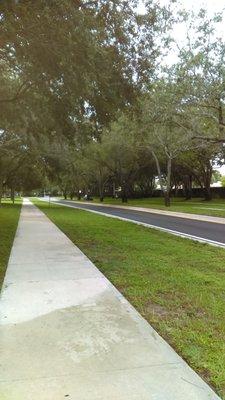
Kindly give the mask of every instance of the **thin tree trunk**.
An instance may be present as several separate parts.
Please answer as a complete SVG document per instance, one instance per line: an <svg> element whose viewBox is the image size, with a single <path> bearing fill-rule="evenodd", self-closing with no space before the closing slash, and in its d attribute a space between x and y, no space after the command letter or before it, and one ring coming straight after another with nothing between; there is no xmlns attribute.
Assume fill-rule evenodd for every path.
<svg viewBox="0 0 225 400"><path fill-rule="evenodd" d="M207 168L204 181L204 196L206 201L208 201L212 200L211 188L210 188L212 176L212 167L210 163L210 161L207 166Z"/></svg>
<svg viewBox="0 0 225 400"><path fill-rule="evenodd" d="M186 200L190 200L192 197L192 176L186 176L184 179L184 184L183 182L184 188L185 201Z"/></svg>
<svg viewBox="0 0 225 400"><path fill-rule="evenodd" d="M164 194L165 200L165 206L168 207L170 206L170 199L171 183L171 173L172 163L172 159L169 157L167 161L167 182L166 189Z"/></svg>
<svg viewBox="0 0 225 400"><path fill-rule="evenodd" d="M116 186L114 181L113 183L113 198L117 197L116 196Z"/></svg>
<svg viewBox="0 0 225 400"><path fill-rule="evenodd" d="M104 189L102 183L99 183L99 196L100 202L103 202L104 198Z"/></svg>
<svg viewBox="0 0 225 400"><path fill-rule="evenodd" d="M178 195L178 185L176 181L175 180L174 187L175 185L174 193L174 197L177 197Z"/></svg>
<svg viewBox="0 0 225 400"><path fill-rule="evenodd" d="M104 198L104 188L105 184L104 183L103 176L101 168L99 168L99 183L98 181L99 185L99 196L100 202L103 202Z"/></svg>
<svg viewBox="0 0 225 400"><path fill-rule="evenodd" d="M190 175L188 176L187 187L186 200L191 200L192 198L192 175Z"/></svg>
<svg viewBox="0 0 225 400"><path fill-rule="evenodd" d="M205 183L204 192L204 197L206 201L208 201L212 200L212 195L210 186L211 180L211 178L207 177L207 179Z"/></svg>
<svg viewBox="0 0 225 400"><path fill-rule="evenodd" d="M212 200L212 196L211 192L210 187L205 187L204 190L204 196L206 201L208 201Z"/></svg>
<svg viewBox="0 0 225 400"><path fill-rule="evenodd" d="M164 193L164 189L161 177L161 170L158 158L155 153L154 151L151 151L156 164L157 172L158 174L159 182L162 193Z"/></svg>
<svg viewBox="0 0 225 400"><path fill-rule="evenodd" d="M122 189L122 201L123 203L127 203L128 200L127 195L127 186L126 182L123 182Z"/></svg>
<svg viewBox="0 0 225 400"><path fill-rule="evenodd" d="M0 182L0 207L2 205L2 201L3 191L3 182Z"/></svg>
<svg viewBox="0 0 225 400"><path fill-rule="evenodd" d="M14 204L15 202L15 190L13 186L11 189L11 197L10 195L12 203Z"/></svg>
<svg viewBox="0 0 225 400"><path fill-rule="evenodd" d="M219 99L219 128L220 136L222 137L224 132L223 128L224 126L223 111L222 103L220 97Z"/></svg>
<svg viewBox="0 0 225 400"><path fill-rule="evenodd" d="M164 196L165 204L166 207L170 206L170 194L171 176L171 172L172 160L169 156L167 163L167 182L166 189L164 189L162 180L161 175L161 170L158 158L155 153L156 152L152 151L152 154L155 161L158 175L159 179L159 183L161 188L161 190Z"/></svg>

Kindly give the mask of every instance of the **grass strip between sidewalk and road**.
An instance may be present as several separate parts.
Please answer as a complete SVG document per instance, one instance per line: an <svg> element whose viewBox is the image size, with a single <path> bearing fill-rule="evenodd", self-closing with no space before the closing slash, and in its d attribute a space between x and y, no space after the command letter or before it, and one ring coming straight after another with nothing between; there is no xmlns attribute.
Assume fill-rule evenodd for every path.
<svg viewBox="0 0 225 400"><path fill-rule="evenodd" d="M159 332L188 363L197 372L214 388L221 397L225 400L225 301L225 250L215 247L181 238L175 237L169 234L130 223L80 210L54 204L49 205L39 200L33 200L35 204L81 249L104 274L123 294L151 325Z"/></svg>
<svg viewBox="0 0 225 400"><path fill-rule="evenodd" d="M21 206L21 200L16 200L14 205L8 200L3 200L0 209L0 288L2 285L3 281L8 262L9 257L17 227L20 214Z"/></svg>

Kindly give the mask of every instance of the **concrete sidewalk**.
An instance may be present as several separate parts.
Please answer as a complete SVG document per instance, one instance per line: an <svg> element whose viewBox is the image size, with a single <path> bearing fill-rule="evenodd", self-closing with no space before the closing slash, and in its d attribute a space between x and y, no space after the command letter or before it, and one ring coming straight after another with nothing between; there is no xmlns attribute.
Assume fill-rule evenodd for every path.
<svg viewBox="0 0 225 400"><path fill-rule="evenodd" d="M0 400L60 400L65 398L76 400L215 400L219 398L203 381L173 350L135 310L90 261L45 215L27 201L25 201L21 214L17 233L11 254L2 292L0 337L1 351L0 384Z"/></svg>

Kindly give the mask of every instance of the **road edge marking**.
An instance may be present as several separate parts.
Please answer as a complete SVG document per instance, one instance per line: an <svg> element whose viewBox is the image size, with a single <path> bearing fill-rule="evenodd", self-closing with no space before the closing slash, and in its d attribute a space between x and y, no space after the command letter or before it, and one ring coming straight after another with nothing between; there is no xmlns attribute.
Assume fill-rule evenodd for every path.
<svg viewBox="0 0 225 400"><path fill-rule="evenodd" d="M105 216L111 218L119 219L120 220L137 224L145 227L162 231L173 235L202 243L208 244L216 247L225 248L225 243L219 242L204 238L169 229L170 228L165 228L150 224L118 216L105 213L101 211L92 210L83 208L78 205L72 205L59 203L58 200L53 200L53 203L58 205L81 210L86 211ZM43 199L37 198L42 201L48 201Z"/></svg>

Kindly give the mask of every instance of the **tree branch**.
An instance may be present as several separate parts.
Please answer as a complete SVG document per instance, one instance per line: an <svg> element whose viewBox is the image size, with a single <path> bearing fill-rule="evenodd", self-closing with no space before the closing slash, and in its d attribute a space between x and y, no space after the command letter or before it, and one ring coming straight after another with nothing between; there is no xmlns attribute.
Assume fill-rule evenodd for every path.
<svg viewBox="0 0 225 400"><path fill-rule="evenodd" d="M34 85L34 81L32 84L30 81L24 81L19 87L16 93L13 97L6 99L0 99L0 103L7 103L16 101L28 90L29 90L32 85Z"/></svg>
<svg viewBox="0 0 225 400"><path fill-rule="evenodd" d="M194 136L193 135L192 140L196 139L200 139L208 142L217 143L225 143L225 137L224 139L220 139L212 138L201 136Z"/></svg>

